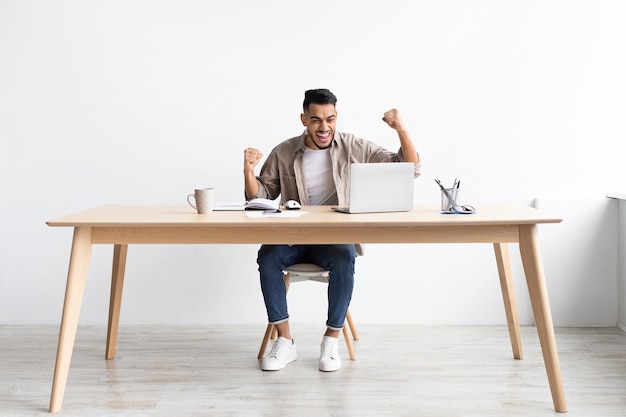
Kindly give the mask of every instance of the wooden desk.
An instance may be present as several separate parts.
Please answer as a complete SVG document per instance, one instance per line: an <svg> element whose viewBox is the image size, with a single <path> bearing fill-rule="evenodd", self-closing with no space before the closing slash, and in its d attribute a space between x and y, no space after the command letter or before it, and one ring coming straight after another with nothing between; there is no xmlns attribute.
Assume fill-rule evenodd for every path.
<svg viewBox="0 0 626 417"><path fill-rule="evenodd" d="M114 358L115 352L127 249L129 244L230 244L275 243L285 244L360 243L491 243L494 247L513 352L515 359L523 358L508 247L508 242L518 242L554 406L557 412L567 412L551 313L537 238L537 224L558 223L562 220L529 207L520 205L481 205L475 215L444 215L439 213L437 207L416 206L412 212L377 214L346 214L331 212L328 207L302 207L310 213L294 218L247 218L243 212L215 212L199 216L188 206L103 206L48 222L49 227L74 227L73 239L49 411L58 412L61 408L69 370L91 253L92 244L114 244L114 253L106 353L106 359Z"/></svg>

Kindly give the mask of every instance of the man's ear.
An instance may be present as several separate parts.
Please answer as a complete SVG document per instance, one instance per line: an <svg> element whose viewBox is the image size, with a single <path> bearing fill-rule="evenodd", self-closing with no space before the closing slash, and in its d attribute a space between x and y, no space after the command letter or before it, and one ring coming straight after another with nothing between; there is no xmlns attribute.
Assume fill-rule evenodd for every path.
<svg viewBox="0 0 626 417"><path fill-rule="evenodd" d="M304 113L301 113L300 117L301 119L301 123L302 121L303 126L307 126L306 117Z"/></svg>

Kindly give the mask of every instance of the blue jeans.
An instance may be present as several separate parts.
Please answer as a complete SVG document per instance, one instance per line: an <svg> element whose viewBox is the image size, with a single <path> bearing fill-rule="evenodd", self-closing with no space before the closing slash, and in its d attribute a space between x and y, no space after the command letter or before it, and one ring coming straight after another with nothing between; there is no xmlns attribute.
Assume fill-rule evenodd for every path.
<svg viewBox="0 0 626 417"><path fill-rule="evenodd" d="M328 290L328 315L326 325L333 330L341 330L343 326L352 295L354 283L354 270L356 251L354 244L341 244L339 245L262 245L259 250L257 262L259 267L261 287L267 311L269 324L278 324L288 320L289 316L287 307L286 290L283 277L283 268L299 263L313 263L329 271L330 275Z"/></svg>

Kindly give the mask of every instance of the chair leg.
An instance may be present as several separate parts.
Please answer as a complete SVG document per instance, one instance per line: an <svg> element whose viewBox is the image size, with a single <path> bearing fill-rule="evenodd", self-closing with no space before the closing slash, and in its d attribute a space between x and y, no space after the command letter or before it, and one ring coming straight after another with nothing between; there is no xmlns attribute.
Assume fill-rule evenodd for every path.
<svg viewBox="0 0 626 417"><path fill-rule="evenodd" d="M355 340L359 340L359 337L355 326L349 309L348 311L347 309L346 320L349 326L350 330L352 334L352 338Z"/></svg>
<svg viewBox="0 0 626 417"><path fill-rule="evenodd" d="M349 331L347 328L348 326L347 321L345 324L344 322L343 333L346 344L346 347L348 351L350 359L352 360L356 360L356 357L352 341L350 336Z"/></svg>
<svg viewBox="0 0 626 417"><path fill-rule="evenodd" d="M259 359L263 359L266 348L270 338L273 332L275 332L275 326L271 324L268 324L265 333L259 352L257 358Z"/></svg>

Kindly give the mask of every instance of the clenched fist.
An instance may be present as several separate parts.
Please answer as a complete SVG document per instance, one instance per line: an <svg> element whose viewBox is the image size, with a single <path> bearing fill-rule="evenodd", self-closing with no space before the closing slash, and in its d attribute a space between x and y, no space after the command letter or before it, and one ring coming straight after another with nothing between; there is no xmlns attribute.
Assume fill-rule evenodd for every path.
<svg viewBox="0 0 626 417"><path fill-rule="evenodd" d="M259 162L264 155L257 149L253 148L246 148L244 151L244 170L253 170L254 168Z"/></svg>
<svg viewBox="0 0 626 417"><path fill-rule="evenodd" d="M404 126L398 110L396 109L392 109L384 113L382 120L388 124L389 126L397 131L404 129Z"/></svg>

